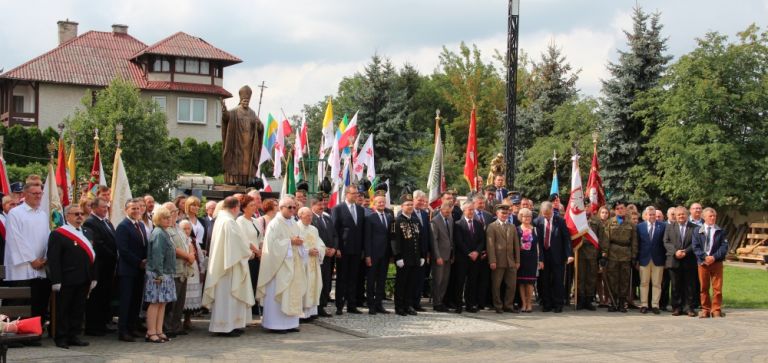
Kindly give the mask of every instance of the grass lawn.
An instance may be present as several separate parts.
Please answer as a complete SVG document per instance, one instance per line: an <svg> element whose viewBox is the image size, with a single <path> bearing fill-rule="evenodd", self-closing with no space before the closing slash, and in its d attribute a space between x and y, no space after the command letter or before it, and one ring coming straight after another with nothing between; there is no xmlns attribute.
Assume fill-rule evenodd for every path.
<svg viewBox="0 0 768 363"><path fill-rule="evenodd" d="M724 304L725 308L768 308L768 271L761 269L744 268L729 266L725 266L724 271L723 294Z"/></svg>

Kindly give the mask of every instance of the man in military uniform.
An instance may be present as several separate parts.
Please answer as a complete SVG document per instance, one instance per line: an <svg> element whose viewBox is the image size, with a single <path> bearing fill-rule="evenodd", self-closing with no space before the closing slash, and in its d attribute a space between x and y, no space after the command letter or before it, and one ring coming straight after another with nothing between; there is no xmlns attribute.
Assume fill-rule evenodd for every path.
<svg viewBox="0 0 768 363"><path fill-rule="evenodd" d="M626 217L626 205L622 202L617 202L614 206L615 217L609 220L605 229L605 237L601 241L602 256L607 259L606 276L610 293L613 300L608 311L616 311L627 312L627 298L631 282L631 271L638 248L637 236L634 224Z"/></svg>
<svg viewBox="0 0 768 363"><path fill-rule="evenodd" d="M420 225L417 217L413 214L414 210L413 196L406 194L401 197L401 214L396 217L395 222L391 224L392 242L392 250L396 266L395 297L395 309L397 314L402 316L411 315L418 315L413 308L413 291L417 288L418 280L417 276L418 268L424 265L425 261L420 242Z"/></svg>
<svg viewBox="0 0 768 363"><path fill-rule="evenodd" d="M600 248L594 245L584 237L581 246L578 251L578 294L577 309L586 309L592 311L597 310L592 303L595 295L598 275L598 258L600 254ZM604 226L597 217L589 218L589 226L601 242L605 238Z"/></svg>

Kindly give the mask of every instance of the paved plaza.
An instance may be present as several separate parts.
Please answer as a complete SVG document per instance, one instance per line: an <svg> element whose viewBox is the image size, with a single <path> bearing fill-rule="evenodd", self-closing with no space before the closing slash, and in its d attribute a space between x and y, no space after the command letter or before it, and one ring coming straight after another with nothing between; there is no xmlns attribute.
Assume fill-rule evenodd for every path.
<svg viewBox="0 0 768 363"><path fill-rule="evenodd" d="M88 347L65 350L56 348L50 339L45 339L42 346L10 349L8 362L278 362L461 362L558 361L581 362L674 362L679 361L702 362L768 362L768 351L765 344L768 339L768 310L726 310L728 314L726 319L703 319L672 316L668 313L657 316L652 314L642 315L635 309L626 314L606 312L600 308L597 312L567 311L561 314L535 312L530 314L497 314L488 310L478 313L450 314L427 312L415 317L403 317L392 315L350 315L336 316L300 326L302 332L285 335L267 333L259 327L251 327L239 338L212 337L207 331L207 320L195 321L193 332L165 344L133 343L118 342L114 335L102 338L86 337L92 344Z"/></svg>

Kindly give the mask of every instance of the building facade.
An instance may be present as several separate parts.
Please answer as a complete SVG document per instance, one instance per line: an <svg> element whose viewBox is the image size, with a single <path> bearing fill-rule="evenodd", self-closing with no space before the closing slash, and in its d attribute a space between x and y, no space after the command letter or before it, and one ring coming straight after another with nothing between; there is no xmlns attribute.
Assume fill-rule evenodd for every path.
<svg viewBox="0 0 768 363"><path fill-rule="evenodd" d="M89 31L78 36L76 22L58 21L59 45L54 49L0 75L0 121L7 126L20 125L40 128L55 127L65 118L73 114L77 108L82 108L82 99L107 86L117 77L129 80L139 89L143 98L154 100L165 113L170 136L182 139L189 137L212 143L220 140L221 101L232 96L223 86L224 68L243 61L239 58L213 46L200 38L179 32L148 46L130 35L126 25L113 25L111 32Z"/></svg>

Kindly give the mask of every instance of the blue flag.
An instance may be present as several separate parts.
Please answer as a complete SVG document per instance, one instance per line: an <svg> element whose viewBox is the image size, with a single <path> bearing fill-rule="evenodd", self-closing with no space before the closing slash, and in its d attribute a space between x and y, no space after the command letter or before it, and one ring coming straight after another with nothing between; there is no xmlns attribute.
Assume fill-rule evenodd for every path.
<svg viewBox="0 0 768 363"><path fill-rule="evenodd" d="M550 195L555 194L559 194L559 183L558 179L557 170L555 169L554 168L553 173L552 182L550 191Z"/></svg>

